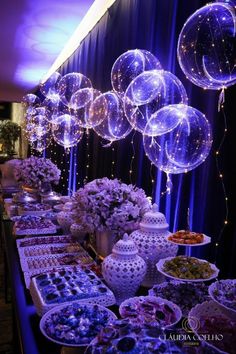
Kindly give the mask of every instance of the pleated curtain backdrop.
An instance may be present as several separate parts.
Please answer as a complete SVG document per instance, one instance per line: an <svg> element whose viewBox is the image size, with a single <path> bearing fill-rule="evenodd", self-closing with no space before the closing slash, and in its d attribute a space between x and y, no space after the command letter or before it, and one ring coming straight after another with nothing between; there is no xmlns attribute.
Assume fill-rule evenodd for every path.
<svg viewBox="0 0 236 354"><path fill-rule="evenodd" d="M186 228L187 224L187 213L188 207L190 212L190 228L195 231L203 232L212 237L213 244L199 248L194 248L192 254L216 262L221 269L221 277L235 277L235 262L236 240L234 211L235 195L235 175L236 169L234 156L236 143L234 136L235 130L233 112L233 97L235 97L235 88L229 88L226 92L225 112L228 126L227 136L221 150L219 161L225 184L229 207L228 222L220 238L221 231L227 216L226 212L225 197L216 164L215 153L219 145L225 129L223 113L217 111L219 92L204 90L191 84L185 77L180 68L177 59L176 51L178 36L185 21L191 14L206 3L205 1L191 0L117 0L82 42L80 46L59 70L62 75L71 72L80 72L89 77L93 83L93 87L103 92L111 90L110 74L112 66L117 57L127 50L136 48L148 50L158 57L164 69L172 72L183 82L189 97L189 104L205 114L213 127L214 142L210 155L205 162L193 171L186 174L172 176L173 189L171 194L162 196L161 192L165 191L166 178L165 174L156 169L145 156L141 134L133 131L124 139L113 143L111 147L105 147L101 138L91 131L88 136L85 135L77 147L71 149L70 154L65 154L63 148L55 144L47 150L46 155L58 163L59 167L63 167L63 182L60 187L67 193L67 185L72 192L82 186L87 173L87 181L106 176L110 178L113 175L127 183L131 182L145 189L146 193L152 196L159 206L160 211L166 215L171 230ZM134 153L133 164L130 163ZM130 174L131 166L134 173Z"/></svg>

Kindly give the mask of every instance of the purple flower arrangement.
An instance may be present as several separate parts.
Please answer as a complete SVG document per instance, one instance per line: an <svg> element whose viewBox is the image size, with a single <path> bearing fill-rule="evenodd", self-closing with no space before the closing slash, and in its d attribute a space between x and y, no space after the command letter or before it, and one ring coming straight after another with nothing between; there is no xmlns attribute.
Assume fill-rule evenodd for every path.
<svg viewBox="0 0 236 354"><path fill-rule="evenodd" d="M32 156L32 157L22 160L17 166L15 170L15 177L20 185L25 185L29 187L40 189L43 183L53 183L55 184L59 182L61 172L56 165L52 163L49 159Z"/></svg>
<svg viewBox="0 0 236 354"><path fill-rule="evenodd" d="M90 232L110 230L117 235L121 235L126 232L130 232L138 228L139 224L143 215L150 209L151 205L144 191L143 190L132 185L128 185L117 179L111 180L105 177L105 178L95 180L86 184L84 188L80 188L73 196L73 208L75 211L76 219L76 223L80 225L82 232Z"/></svg>

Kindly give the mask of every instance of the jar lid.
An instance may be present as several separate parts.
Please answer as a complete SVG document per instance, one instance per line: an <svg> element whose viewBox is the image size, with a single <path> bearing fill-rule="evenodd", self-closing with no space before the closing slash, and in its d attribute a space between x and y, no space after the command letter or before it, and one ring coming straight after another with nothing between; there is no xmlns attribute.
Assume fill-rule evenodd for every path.
<svg viewBox="0 0 236 354"><path fill-rule="evenodd" d="M149 229L156 230L163 230L168 229L169 226L166 221L165 215L159 212L157 204L154 203L152 207L151 211L145 213L143 217L142 221L140 224L140 228L144 230L151 230Z"/></svg>
<svg viewBox="0 0 236 354"><path fill-rule="evenodd" d="M130 255L134 255L138 254L138 250L134 242L129 238L128 234L124 234L123 238L117 242L114 246L112 250L112 253L119 255L129 256Z"/></svg>

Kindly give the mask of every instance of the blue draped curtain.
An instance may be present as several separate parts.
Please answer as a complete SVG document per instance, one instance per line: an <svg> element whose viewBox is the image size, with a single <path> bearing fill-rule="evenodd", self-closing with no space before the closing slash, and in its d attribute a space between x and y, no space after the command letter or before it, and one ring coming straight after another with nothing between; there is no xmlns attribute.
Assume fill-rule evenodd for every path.
<svg viewBox="0 0 236 354"><path fill-rule="evenodd" d="M226 218L225 196L216 166L215 153L225 130L223 113L217 113L217 107L219 92L205 91L193 85L186 79L177 62L176 51L178 36L184 23L189 16L207 2L196 0L117 0L83 41L80 46L59 70L63 75L70 72L80 72L89 77L95 88L103 92L111 89L110 74L112 66L117 57L127 50L137 48L149 50L158 57L164 69L170 71L179 77L186 89L189 97L189 104L205 113L213 128L214 143L210 155L204 163L193 171L186 174L172 176L173 190L171 194L162 196L162 192L165 191L166 175L151 165L144 153L141 134L132 132L126 139L113 143L112 147L105 148L101 139L94 133L85 134L79 145L66 154L62 148L55 144L47 150L46 154L63 167L63 178L61 188L66 192L68 187L72 192L84 183L84 178L88 181L105 176L109 177L113 175L127 183L131 182L145 189L146 193L152 196L159 206L160 211L165 214L171 230L186 228L188 207L190 212L190 228L195 231L203 232L212 237L213 244L199 248L194 248L192 255L215 261L221 269L221 277L235 277L235 264L234 257L236 249L235 220L234 213L235 194L234 190L235 182L234 178L236 170L234 154L236 145L234 139L233 102L234 88L229 88L226 93L225 113L228 124L227 136L219 156L219 162L226 188L229 206L228 224L220 234Z"/></svg>

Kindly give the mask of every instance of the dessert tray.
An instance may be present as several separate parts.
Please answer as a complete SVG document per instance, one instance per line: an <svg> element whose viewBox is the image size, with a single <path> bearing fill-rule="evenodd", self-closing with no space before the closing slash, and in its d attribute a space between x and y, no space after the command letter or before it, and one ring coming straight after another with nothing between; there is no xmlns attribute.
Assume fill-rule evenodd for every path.
<svg viewBox="0 0 236 354"><path fill-rule="evenodd" d="M232 318L236 319L236 279L226 279L224 280L220 280L215 282L210 285L208 289L211 299L219 305L222 310L222 312L226 314L226 315L230 315Z"/></svg>
<svg viewBox="0 0 236 354"><path fill-rule="evenodd" d="M177 256L175 257L169 257L159 260L156 266L158 271L165 276L172 279L190 282L198 282L207 281L215 278L218 276L219 270L215 265L210 263L205 260L199 259L194 257L182 256Z"/></svg>
<svg viewBox="0 0 236 354"><path fill-rule="evenodd" d="M108 309L100 305L82 304L78 302L73 302L75 303L57 306L46 313L42 318L40 322L40 329L44 336L50 340L61 345L66 345L71 347L80 346L86 346L93 340L100 330L108 324L116 319L116 317L114 313Z"/></svg>
<svg viewBox="0 0 236 354"><path fill-rule="evenodd" d="M71 235L49 235L47 236L33 237L29 238L21 239L16 240L16 242L18 250L26 247L43 245L56 244L65 243L63 244L69 243L73 243L75 242L75 238Z"/></svg>
<svg viewBox="0 0 236 354"><path fill-rule="evenodd" d="M52 267L60 266L64 266L68 265L71 266L75 265L86 266L90 265L94 263L94 261L88 254L85 250L78 253L71 253L57 254L49 255L34 257L20 258L21 267L23 271L24 272L28 272L29 274L32 270L39 269L43 272L45 268Z"/></svg>
<svg viewBox="0 0 236 354"><path fill-rule="evenodd" d="M78 253L85 252L85 251L78 242L73 242L75 243L58 243L33 246L19 248L18 251L20 258L24 258L42 256L57 254L68 253Z"/></svg>
<svg viewBox="0 0 236 354"><path fill-rule="evenodd" d="M40 216L52 211L51 205L38 203L32 204L34 203L29 203L18 207L18 215L31 215Z"/></svg>
<svg viewBox="0 0 236 354"><path fill-rule="evenodd" d="M141 296L139 297L134 297L126 300L122 302L119 308L119 312L122 318L126 318L135 323L152 323L153 325L160 326L163 328L166 328L174 325L178 323L182 317L182 313L180 309L177 305L172 302L162 298L153 296Z"/></svg>
<svg viewBox="0 0 236 354"><path fill-rule="evenodd" d="M172 280L170 281L155 285L153 288L149 290L149 295L164 298L174 303L179 306L182 312L183 316L187 316L192 307L204 301L209 300L208 287L204 282L200 283L201 282L193 283Z"/></svg>
<svg viewBox="0 0 236 354"><path fill-rule="evenodd" d="M28 215L22 215L24 216L15 217L11 219L15 222L13 228L15 235L32 235L49 234L53 234L57 232L57 230L56 225L53 224L51 220L45 219L44 218L40 216Z"/></svg>
<svg viewBox="0 0 236 354"><path fill-rule="evenodd" d="M201 246L208 244L212 241L210 237L203 234L190 231L181 230L171 234L166 237L168 241L169 242L176 245L192 247Z"/></svg>
<svg viewBox="0 0 236 354"><path fill-rule="evenodd" d="M113 293L95 274L95 273L88 269L83 270L79 267L66 267L35 276L31 279L30 288L30 292L38 314L41 315L57 305L63 303L77 301L106 306L114 305L116 301Z"/></svg>
<svg viewBox="0 0 236 354"><path fill-rule="evenodd" d="M197 305L189 312L188 321L189 325L194 333L197 335L201 335L205 334L206 339L210 337L210 341L205 340L204 342L210 347L216 349L220 353L235 353L234 348L236 348L236 321L231 318L223 313L222 312L222 308L216 303L212 301L206 301ZM219 335L219 339L217 339Z"/></svg>

